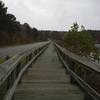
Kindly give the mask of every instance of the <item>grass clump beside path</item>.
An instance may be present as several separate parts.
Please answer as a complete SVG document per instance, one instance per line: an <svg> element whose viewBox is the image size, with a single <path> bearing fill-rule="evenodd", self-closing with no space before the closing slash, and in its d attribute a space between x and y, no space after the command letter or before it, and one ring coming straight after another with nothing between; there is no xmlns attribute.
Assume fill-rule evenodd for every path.
<svg viewBox="0 0 100 100"><path fill-rule="evenodd" d="M0 64L4 62L5 60L2 58L0 58Z"/></svg>

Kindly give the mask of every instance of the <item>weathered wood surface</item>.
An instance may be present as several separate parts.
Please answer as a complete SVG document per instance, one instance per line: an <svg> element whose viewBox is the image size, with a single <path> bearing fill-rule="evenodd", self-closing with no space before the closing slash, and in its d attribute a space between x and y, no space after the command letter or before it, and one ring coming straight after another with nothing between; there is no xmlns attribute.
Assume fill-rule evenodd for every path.
<svg viewBox="0 0 100 100"><path fill-rule="evenodd" d="M15 100L84 100L84 96L80 89L77 86L70 83L70 78L68 74L66 72L64 68L60 62L58 58L54 48L52 44L49 47L39 59L33 64L31 68L28 69L28 70L22 78L21 83L17 88L14 96Z"/></svg>
<svg viewBox="0 0 100 100"><path fill-rule="evenodd" d="M0 46L0 57L3 57L10 56L8 57L13 56L18 53L24 52L33 48L36 48L38 45L38 47L45 43L46 42L36 42L38 43L27 44L15 46L2 47L2 49Z"/></svg>

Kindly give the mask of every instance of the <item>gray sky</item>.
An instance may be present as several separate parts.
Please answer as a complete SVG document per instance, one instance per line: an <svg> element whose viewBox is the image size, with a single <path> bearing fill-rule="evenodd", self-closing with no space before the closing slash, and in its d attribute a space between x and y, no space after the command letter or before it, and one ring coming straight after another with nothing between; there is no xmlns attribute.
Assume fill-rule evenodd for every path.
<svg viewBox="0 0 100 100"><path fill-rule="evenodd" d="M35 27L38 29L53 30L59 30L63 31L64 30L68 30L72 24L72 23L77 21L80 25L84 25L86 28L87 29L94 29L99 30L100 28L100 0L3 0L8 8L8 12L14 14L16 16L17 20L21 22L22 23L26 22L30 24L30 26Z"/></svg>

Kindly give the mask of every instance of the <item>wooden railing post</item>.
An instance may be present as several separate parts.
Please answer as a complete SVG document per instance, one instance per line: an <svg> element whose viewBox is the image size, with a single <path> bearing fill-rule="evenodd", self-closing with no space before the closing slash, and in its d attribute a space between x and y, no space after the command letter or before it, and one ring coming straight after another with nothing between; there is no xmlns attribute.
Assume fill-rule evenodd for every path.
<svg viewBox="0 0 100 100"><path fill-rule="evenodd" d="M91 97L85 90L84 93L84 100L95 100L92 98Z"/></svg>
<svg viewBox="0 0 100 100"><path fill-rule="evenodd" d="M11 100L15 100L15 93L14 93L11 99Z"/></svg>
<svg viewBox="0 0 100 100"><path fill-rule="evenodd" d="M75 68L75 62L71 61L71 59L69 59L69 66L72 71L76 70L75 69L74 66ZM75 79L71 76L70 75L70 80L72 84L76 84L76 83Z"/></svg>
<svg viewBox="0 0 100 100"><path fill-rule="evenodd" d="M33 56L32 52L30 55L29 53L29 62L32 58L32 54ZM32 67L32 65L31 63L29 67Z"/></svg>
<svg viewBox="0 0 100 100"><path fill-rule="evenodd" d="M16 67L16 80L21 70L21 66L22 68L21 63L20 61L19 63ZM21 83L21 79L20 78L19 85Z"/></svg>

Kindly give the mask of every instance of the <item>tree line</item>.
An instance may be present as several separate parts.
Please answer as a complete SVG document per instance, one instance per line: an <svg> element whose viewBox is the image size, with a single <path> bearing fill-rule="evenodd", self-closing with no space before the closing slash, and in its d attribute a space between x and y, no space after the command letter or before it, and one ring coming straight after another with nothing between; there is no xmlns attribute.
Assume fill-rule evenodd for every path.
<svg viewBox="0 0 100 100"><path fill-rule="evenodd" d="M47 35L43 33L40 32L42 31L38 31L36 28L32 27L34 28L30 27L31 26L27 23L21 24L20 22L16 20L16 17L12 14L8 13L7 10L8 9L2 1L0 1L0 46L9 45L21 44L26 43L31 43L39 41L46 41L47 39Z"/></svg>

